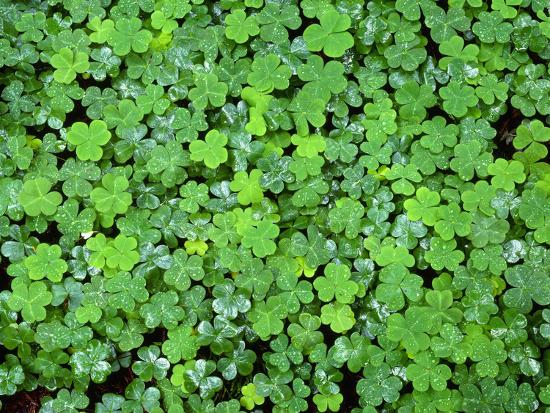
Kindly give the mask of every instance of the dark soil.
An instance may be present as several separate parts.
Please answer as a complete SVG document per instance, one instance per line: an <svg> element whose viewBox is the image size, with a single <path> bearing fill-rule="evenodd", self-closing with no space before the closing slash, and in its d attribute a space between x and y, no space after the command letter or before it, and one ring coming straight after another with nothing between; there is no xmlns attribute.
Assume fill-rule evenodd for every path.
<svg viewBox="0 0 550 413"><path fill-rule="evenodd" d="M19 392L14 395L8 397L4 396L0 398L2 402L2 411L9 413L36 413L40 410L41 404L40 400L44 397L50 394L50 392L43 388L39 388L30 392Z"/></svg>

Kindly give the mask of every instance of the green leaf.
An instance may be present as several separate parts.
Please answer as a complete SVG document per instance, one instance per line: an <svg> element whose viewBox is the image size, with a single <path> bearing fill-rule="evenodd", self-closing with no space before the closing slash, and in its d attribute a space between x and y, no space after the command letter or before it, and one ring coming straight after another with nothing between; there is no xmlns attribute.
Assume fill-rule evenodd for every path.
<svg viewBox="0 0 550 413"><path fill-rule="evenodd" d="M94 202L96 210L102 213L110 215L125 213L132 202L132 197L130 193L125 192L129 185L128 180L123 176L117 176L110 173L104 175L101 182L103 186L93 189L90 195L91 200Z"/></svg>
<svg viewBox="0 0 550 413"><path fill-rule="evenodd" d="M483 78L479 81L480 86L476 88L476 95L486 104L490 105L494 103L496 99L502 101L506 101L507 98L508 86L506 83L500 82L496 76L491 74Z"/></svg>
<svg viewBox="0 0 550 413"><path fill-rule="evenodd" d="M515 183L521 183L525 181L526 176L524 173L524 169L523 164L518 161L508 161L499 157L492 164L488 165L487 170L489 175L493 175L491 182L492 185L497 188L501 188L507 191L512 191L515 187Z"/></svg>
<svg viewBox="0 0 550 413"><path fill-rule="evenodd" d="M14 366L9 366L4 363L0 367L0 394L5 395L11 395L15 394L17 390L17 386L24 382L25 376L22 366L18 364Z"/></svg>
<svg viewBox="0 0 550 413"><path fill-rule="evenodd" d="M160 356L160 350L158 346L153 345L148 347L142 347L138 350L137 354L140 360L133 363L132 366L132 371L145 381L149 381L154 377L156 381L165 378L170 365L168 360Z"/></svg>
<svg viewBox="0 0 550 413"><path fill-rule="evenodd" d="M270 297L265 301L256 301L252 309L248 314L248 318L253 322L253 330L259 335L262 340L267 340L270 336L279 334L283 329L284 324L281 320L287 315L287 311L283 302L279 297Z"/></svg>
<svg viewBox="0 0 550 413"><path fill-rule="evenodd" d="M516 265L505 270L505 277L508 284L513 287L504 292L504 303L509 307L517 308L524 312L528 312L532 307L532 301L540 305L548 305L550 302L550 283L545 275L543 270L526 265Z"/></svg>
<svg viewBox="0 0 550 413"><path fill-rule="evenodd" d="M57 394L51 405L53 409L57 412L64 413L74 413L79 411L76 409L84 409L88 406L89 402L89 398L82 393L74 390L70 392L66 389L61 389Z"/></svg>
<svg viewBox="0 0 550 413"><path fill-rule="evenodd" d="M18 200L24 208L26 214L30 216L37 216L41 214L49 216L53 215L62 201L62 197L60 193L55 191L50 192L52 185L50 181L43 177L38 177L24 182L22 189L18 196Z"/></svg>
<svg viewBox="0 0 550 413"><path fill-rule="evenodd" d="M347 198L341 198L336 203L336 208L330 209L328 224L331 230L338 234L344 231L346 237L351 239L357 237L361 227L361 219L364 214L364 207L358 201Z"/></svg>
<svg viewBox="0 0 550 413"><path fill-rule="evenodd" d="M191 159L194 161L203 161L208 168L215 169L221 164L226 162L228 158L228 153L224 146L227 144L227 137L216 130L211 130L206 135L204 141L198 140L193 141L189 146L191 153Z"/></svg>
<svg viewBox="0 0 550 413"><path fill-rule="evenodd" d="M240 399L240 404L247 409L251 410L257 405L262 405L266 399L256 393L256 387L253 383L249 383L241 388L241 393L244 395Z"/></svg>
<svg viewBox="0 0 550 413"><path fill-rule="evenodd" d="M404 206L407 211L407 215L409 219L415 221L422 220L426 225L433 226L437 220L438 216L440 197L438 193L431 191L425 187L419 187L416 192L416 199L408 199L404 201Z"/></svg>
<svg viewBox="0 0 550 413"><path fill-rule="evenodd" d="M61 248L57 245L50 245L43 243L36 246L35 254L25 258L24 264L29 273L29 278L32 280L39 280L46 278L53 282L60 282L64 273L67 271L68 267L66 262L61 257Z"/></svg>
<svg viewBox="0 0 550 413"><path fill-rule="evenodd" d="M466 143L459 143L454 148L454 158L450 161L450 166L453 171L457 172L460 178L465 181L470 181L476 172L479 177L484 177L488 174L487 169L493 159L491 154L483 151L481 143L476 140L473 140Z"/></svg>
<svg viewBox="0 0 550 413"><path fill-rule="evenodd" d="M218 361L217 366L218 370L222 372L222 376L227 380L233 380L237 375L237 373L243 376L249 375L252 372L254 363L256 360L256 354L251 350L245 349L245 345L243 341L241 341L232 353Z"/></svg>
<svg viewBox="0 0 550 413"><path fill-rule="evenodd" d="M127 237L121 234L119 234L115 239L107 244L107 247L104 251L106 265L110 268L118 268L124 271L130 271L139 260L139 253L134 250L137 246L137 241L132 237Z"/></svg>
<svg viewBox="0 0 550 413"><path fill-rule="evenodd" d="M118 102L118 105L110 104L106 105L103 110L104 119L110 129L117 127L116 128L116 133L120 138L127 131L134 127L138 126L139 122L142 120L144 115L143 110L132 101L128 99L123 99Z"/></svg>
<svg viewBox="0 0 550 413"><path fill-rule="evenodd" d="M318 291L318 296L321 301L329 302L336 298L336 301L343 304L352 304L359 289L357 284L353 281L349 279L351 275L348 267L344 265L338 265L330 262L325 268L324 272L325 276L316 278L313 284Z"/></svg>
<svg viewBox="0 0 550 413"><path fill-rule="evenodd" d="M267 56L254 59L251 66L252 71L248 75L247 82L259 92L262 93L271 93L274 89L285 90L289 85L289 79L292 74L291 69L285 64L281 65L281 59L277 56L273 54L268 54Z"/></svg>
<svg viewBox="0 0 550 413"><path fill-rule="evenodd" d="M423 282L422 278L415 274L410 274L407 268L403 264L393 263L383 268L378 275L381 282L376 288L375 294L377 299L387 305L390 310L399 310L405 306L405 296L410 300L415 302L419 301L423 294L422 287Z"/></svg>
<svg viewBox="0 0 550 413"><path fill-rule="evenodd" d="M254 255L258 257L263 258L268 255L272 255L276 249L276 245L273 241L279 234L279 228L274 224L269 221L263 220L258 222L256 226L251 227L244 231L242 241L242 245L248 248L252 248Z"/></svg>
<svg viewBox="0 0 550 413"><path fill-rule="evenodd" d="M301 21L299 9L294 5L275 3L267 3L256 16L257 22L261 25L260 30L260 37L267 42L272 42L276 44L281 44L286 42L288 38L288 29L295 30L300 27Z"/></svg>
<svg viewBox="0 0 550 413"><path fill-rule="evenodd" d="M294 256L305 257L305 261L308 267L313 268L326 264L333 257L333 253L336 247L333 241L325 239L319 231L317 227L311 225L307 227L307 237L299 231L291 236L290 251Z"/></svg>
<svg viewBox="0 0 550 413"><path fill-rule="evenodd" d="M485 336L480 336L474 342L471 359L476 362L476 372L482 377L496 377L499 370L499 364L503 363L507 358L507 354L504 348L504 343L500 340L491 340Z"/></svg>
<svg viewBox="0 0 550 413"><path fill-rule="evenodd" d="M188 256L186 252L182 249L178 249L173 252L174 261L172 265L168 270L164 272L164 282L171 286L173 286L182 292L190 288L191 280L201 280L204 276L203 261L201 257L196 255Z"/></svg>
<svg viewBox="0 0 550 413"><path fill-rule="evenodd" d="M120 272L106 282L106 288L110 294L108 301L113 308L121 309L129 313L135 310L136 303L142 303L146 301L149 295L145 287L146 281L144 277L133 277L128 273L124 272ZM107 261L109 263L109 257Z"/></svg>
<svg viewBox="0 0 550 413"><path fill-rule="evenodd" d="M165 93L163 86L150 84L145 89L145 94L137 97L136 102L139 107L141 107L144 113L150 113L152 112L157 115L162 115L166 110L170 104L170 101L164 97Z"/></svg>
<svg viewBox="0 0 550 413"><path fill-rule="evenodd" d="M288 327L287 332L291 340L293 346L299 350L307 352L311 351L317 344L323 342L323 333L317 330L321 327L321 319L317 316L306 313L302 313L299 317L299 323L293 323Z"/></svg>
<svg viewBox="0 0 550 413"><path fill-rule="evenodd" d="M34 154L33 149L27 146L27 139L21 135L15 136L8 136L7 147L11 157L19 169L25 170L28 169L32 161Z"/></svg>
<svg viewBox="0 0 550 413"><path fill-rule="evenodd" d="M259 202L263 199L263 191L260 185L260 178L262 175L261 171L257 169L252 169L249 174L243 171L235 172L234 178L230 185L231 190L238 192L237 198L239 203L242 205L247 205Z"/></svg>
<svg viewBox="0 0 550 413"><path fill-rule="evenodd" d="M66 47L59 50L58 54L53 55L50 60L51 65L56 69L54 72L54 78L58 83L70 84L76 77L77 73L84 73L89 69L90 65L87 54L82 52L74 51Z"/></svg>
<svg viewBox="0 0 550 413"><path fill-rule="evenodd" d="M472 32L477 35L482 42L489 43L505 43L509 41L510 34L513 30L512 24L508 22L504 22L504 18L500 12L496 11L488 12L484 11L479 14L479 20L472 25Z"/></svg>
<svg viewBox="0 0 550 413"><path fill-rule="evenodd" d="M438 270L445 268L453 272L464 259L465 257L463 252L455 249L458 243L453 239L447 241L437 237L433 237L430 242L430 250L425 253L425 259L430 264L433 269Z"/></svg>
<svg viewBox="0 0 550 413"><path fill-rule="evenodd" d="M405 266L410 267L414 266L415 260L413 256L409 254L405 247L399 246L394 247L389 245L382 247L379 252L375 258L375 262L380 266L386 266L397 263Z"/></svg>
<svg viewBox="0 0 550 413"><path fill-rule="evenodd" d="M335 340L334 345L330 350L334 352L332 356L336 362L343 365L346 361L349 370L354 373L359 372L367 364L368 356L369 340L365 337L355 332L353 332L350 337L344 336L339 337Z"/></svg>
<svg viewBox="0 0 550 413"><path fill-rule="evenodd" d="M213 289L213 295L215 298L212 303L212 307L214 311L229 320L235 319L239 313L245 313L250 309L251 305L249 301L241 291L235 292L235 286L231 281L227 280L222 283L217 284Z"/></svg>
<svg viewBox="0 0 550 413"><path fill-rule="evenodd" d="M394 164L390 170L384 175L387 179L396 182L392 182L391 187L394 192L398 194L411 195L415 192L415 187L411 182L421 183L422 177L418 171L416 166L412 164L408 164L404 166L401 164Z"/></svg>
<svg viewBox="0 0 550 413"><path fill-rule="evenodd" d="M446 70L451 62L452 63L455 59L459 59L465 62L476 62L480 51L478 46L474 44L468 44L464 46L465 43L463 38L458 36L453 36L448 39L441 42L439 47L439 51L446 56L439 60L439 67Z"/></svg>
<svg viewBox="0 0 550 413"><path fill-rule="evenodd" d="M459 128L455 125L446 125L446 120L438 115L431 120L424 121L422 124L422 132L426 135L423 135L420 141L421 145L434 153L441 153L445 147L453 148L457 142L457 136L459 132Z"/></svg>
<svg viewBox="0 0 550 413"><path fill-rule="evenodd" d="M225 29L225 34L227 38L233 40L237 43L244 43L248 40L249 36L256 36L260 31L255 16L248 16L242 9L232 10L231 14L227 15L225 19L226 28Z"/></svg>
<svg viewBox="0 0 550 413"><path fill-rule="evenodd" d="M360 400L367 405L372 406L378 406L385 402L391 403L395 401L399 398L399 392L404 386L399 378L391 374L391 370L388 364L384 363L378 366L371 365L365 366L364 374L364 378L360 379L357 385L357 392L360 396Z"/></svg>
<svg viewBox="0 0 550 413"><path fill-rule="evenodd" d="M40 281L32 282L27 286L24 282L13 283L12 292L7 303L10 309L21 312L23 319L28 322L43 321L46 317L46 311L45 307L51 303L52 295L44 282Z"/></svg>
<svg viewBox="0 0 550 413"><path fill-rule="evenodd" d="M154 148L151 152L150 157L146 165L147 170L152 174L160 174L160 179L164 186L168 188L172 187L181 182L186 178L186 173L183 168L183 167L188 165L188 160L180 143L173 141L168 141L165 146L159 145Z"/></svg>
<svg viewBox="0 0 550 413"><path fill-rule="evenodd" d="M337 61L330 61L324 64L322 58L316 55L312 55L308 59L306 64L302 65L298 68L298 77L307 83L302 88L303 91L326 101L330 99L331 95L340 93L344 91L347 85L346 79L343 75L345 70L344 65Z"/></svg>
<svg viewBox="0 0 550 413"><path fill-rule="evenodd" d="M443 100L443 108L447 113L456 117L462 117L466 115L469 108L473 107L478 103L478 99L473 88L469 86L461 86L458 82L451 81L448 86L443 87L438 91Z"/></svg>
<svg viewBox="0 0 550 413"><path fill-rule="evenodd" d="M447 241L453 239L455 235L463 237L467 235L471 232L471 223L472 219L470 214L461 211L460 207L455 203L451 203L448 205L438 207L438 214L439 220L435 223L434 228L438 234L442 239Z"/></svg>
<svg viewBox="0 0 550 413"><path fill-rule="evenodd" d="M339 302L322 305L321 310L321 322L330 326L331 329L336 333L342 333L349 330L354 326L356 321L352 310L350 306Z"/></svg>
<svg viewBox="0 0 550 413"><path fill-rule="evenodd" d="M389 316L387 324L388 325L387 334L388 339L394 342L400 342L406 349L408 353L414 354L428 349L430 345L430 341L426 332L430 326L427 322L426 311L418 307L409 307L406 311L404 316L399 313L396 313Z"/></svg>
<svg viewBox="0 0 550 413"><path fill-rule="evenodd" d="M82 122L76 122L72 125L70 130L67 134L67 139L71 144L76 145L76 154L80 160L84 160L99 161L103 154L102 146L108 143L111 137L111 133L107 129L107 124L100 120L94 120L88 125Z"/></svg>
<svg viewBox="0 0 550 413"><path fill-rule="evenodd" d="M415 389L421 391L427 391L430 387L435 390L444 390L447 386L447 380L450 379L452 374L450 369L447 365L439 364L439 359L430 352L422 352L415 357L415 362L407 367L406 373L407 379L411 380Z"/></svg>
<svg viewBox="0 0 550 413"><path fill-rule="evenodd" d="M322 394L318 394L314 395L313 400L320 412L324 412L328 410L335 412L339 411L341 403L343 402L344 397L339 393L335 394L326 395Z"/></svg>
<svg viewBox="0 0 550 413"><path fill-rule="evenodd" d="M347 32L351 25L349 16L340 14L335 9L330 9L319 17L320 24L314 24L307 27L304 32L304 37L308 50L316 52L322 50L328 57L339 57L343 55L345 51L353 46L353 38L351 34Z"/></svg>
<svg viewBox="0 0 550 413"><path fill-rule="evenodd" d="M191 360L195 358L199 347L197 343L197 337L192 334L193 330L191 326L178 326L180 327L168 330L168 339L162 345L162 351L166 356L170 363L176 363L183 359L184 360Z"/></svg>
<svg viewBox="0 0 550 413"><path fill-rule="evenodd" d="M88 28L94 32L89 35L90 41L97 43L105 43L108 39L115 26L113 21L109 19L102 20L99 16L96 16L87 23Z"/></svg>
<svg viewBox="0 0 550 413"><path fill-rule="evenodd" d="M414 21L418 21L420 17L422 1L420 0L397 0L395 7L406 19Z"/></svg>
<svg viewBox="0 0 550 413"><path fill-rule="evenodd" d="M395 100L401 105L399 112L400 116L406 119L420 121L424 119L427 114L426 109L435 106L437 100L429 85L420 85L414 81L409 81L402 85L403 86L395 91Z"/></svg>
<svg viewBox="0 0 550 413"><path fill-rule="evenodd" d="M195 84L196 87L189 91L189 97L192 101L195 108L199 110L205 109L209 103L214 107L220 107L224 105L228 91L228 86L224 83L218 81L218 78L215 74L210 73L203 75L198 75Z"/></svg>
<svg viewBox="0 0 550 413"><path fill-rule="evenodd" d="M309 134L309 124L315 127L321 127L325 124L326 120L325 116L323 112L326 106L324 102L321 98L314 97L305 91L300 91L294 98L288 108L290 112L297 129L298 135L305 136Z"/></svg>
<svg viewBox="0 0 550 413"><path fill-rule="evenodd" d="M133 51L137 53L143 53L147 50L153 37L150 31L142 28L142 21L136 17L129 17L131 18L122 17L116 21L114 30L106 30L107 41L113 48L114 53L119 56L124 56Z"/></svg>

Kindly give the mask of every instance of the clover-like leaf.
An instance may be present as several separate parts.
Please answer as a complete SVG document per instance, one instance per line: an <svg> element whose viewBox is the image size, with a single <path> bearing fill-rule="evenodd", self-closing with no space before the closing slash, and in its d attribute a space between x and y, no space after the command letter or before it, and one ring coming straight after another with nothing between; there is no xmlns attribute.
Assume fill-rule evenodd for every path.
<svg viewBox="0 0 550 413"><path fill-rule="evenodd" d="M119 268L124 271L130 271L139 260L139 253L135 249L137 246L137 241L132 237L127 237L121 234L119 234L115 239L108 244L104 252L105 260L108 267L113 268Z"/></svg>
<svg viewBox="0 0 550 413"><path fill-rule="evenodd" d="M129 17L131 18L122 17L115 22L115 29L107 31L107 41L113 48L114 53L119 56L124 56L128 54L133 50L134 52L141 53L146 51L153 37L150 31L142 28L142 21L136 17Z"/></svg>
<svg viewBox="0 0 550 413"><path fill-rule="evenodd" d="M507 161L501 158L499 158L487 167L488 174L493 176L490 183L497 188L501 188L507 191L511 191L515 188L515 183L522 183L525 179L524 169L523 164L518 161Z"/></svg>
<svg viewBox="0 0 550 413"><path fill-rule="evenodd" d="M256 387L254 383L249 383L241 388L241 393L244 395L240 399L240 404L247 409L251 410L257 405L262 405L266 399L262 396L258 395L256 391Z"/></svg>
<svg viewBox="0 0 550 413"><path fill-rule="evenodd" d="M325 302L329 302L336 298L337 302L345 304L353 303L355 294L359 291L358 286L354 281L349 280L351 274L348 267L344 265L338 265L330 262L325 268L324 272L325 276L316 278L313 283L318 292L319 299Z"/></svg>
<svg viewBox="0 0 550 413"><path fill-rule="evenodd" d="M169 285L173 286L177 289L183 291L187 290L191 284L191 279L196 280L201 280L204 276L204 270L202 267L203 261L201 257L197 255L188 256L188 254L182 249L178 249L173 253L174 261L172 265L164 274L164 281Z"/></svg>
<svg viewBox="0 0 550 413"><path fill-rule="evenodd" d="M387 266L396 263L401 264L407 267L411 267L414 266L415 260L413 256L408 253L407 248L400 246L393 247L393 246L388 245L382 247L378 253L375 258L375 262L380 266Z"/></svg>
<svg viewBox="0 0 550 413"><path fill-rule="evenodd" d="M407 214L410 219L414 221L422 220L427 225L433 226L437 220L439 208L440 198L439 193L431 191L425 187L419 187L416 192L416 199L412 198L405 200L404 206L407 211Z"/></svg>
<svg viewBox="0 0 550 413"><path fill-rule="evenodd" d="M228 90L228 86L224 83L218 81L218 77L214 74L211 73L203 75L199 75L195 84L197 86L189 91L189 97L193 102L194 108L201 110L207 107L209 103L215 107L221 107L225 103Z"/></svg>
<svg viewBox="0 0 550 413"><path fill-rule="evenodd" d="M452 82L448 85L440 89L439 93L443 100L443 107L446 112L456 117L461 117L467 114L468 108L473 107L478 103L478 99L473 88L469 86L462 86L456 82Z"/></svg>
<svg viewBox="0 0 550 413"><path fill-rule="evenodd" d="M238 43L244 43L248 40L249 36L257 35L260 31L255 16L248 16L242 9L232 10L232 13L226 16L225 21L226 26L225 33L227 38L233 40Z"/></svg>
<svg viewBox="0 0 550 413"><path fill-rule="evenodd" d="M168 188L172 187L178 183L180 183L187 177L183 167L189 163L181 144L175 141L168 141L165 146L159 145L154 148L151 152L151 156L147 162L146 169L153 174L160 174L161 182Z"/></svg>
<svg viewBox="0 0 550 413"><path fill-rule="evenodd" d="M319 24L314 24L307 27L304 32L304 39L309 50L312 51L319 51L323 50L326 55L330 57L339 57L343 55L345 51L353 46L353 37L346 31L351 27L351 22L349 16L340 14L335 10L329 10L319 17Z"/></svg>
<svg viewBox="0 0 550 413"><path fill-rule="evenodd" d="M393 263L383 268L378 275L381 282L377 287L375 293L378 300L387 304L391 310L398 310L404 307L405 303L405 296L412 301L419 301L423 294L422 289L423 279L415 274L410 274L407 268L403 264Z"/></svg>
<svg viewBox="0 0 550 413"><path fill-rule="evenodd" d="M350 306L339 302L322 305L321 310L321 320L323 324L329 325L332 330L337 333L342 333L351 329L354 325L356 321L352 310Z"/></svg>
<svg viewBox="0 0 550 413"><path fill-rule="evenodd" d="M38 178L26 181L23 185L22 190L18 196L18 200L23 207L26 213L30 216L37 216L41 214L50 216L54 214L62 201L62 197L60 193L55 191L51 191L52 185L50 181L43 177L38 177Z"/></svg>
<svg viewBox="0 0 550 413"><path fill-rule="evenodd" d="M248 174L243 171L239 171L234 175L234 179L230 185L231 190L238 192L238 200L241 205L247 205L251 203L256 203L261 201L263 197L263 191L260 185L260 178L262 174L260 170L254 169Z"/></svg>
<svg viewBox="0 0 550 413"><path fill-rule="evenodd" d="M276 245L273 239L277 237L279 233L279 228L274 224L265 220L261 220L255 227L251 227L244 231L242 241L242 245L248 248L252 248L254 255L261 258L274 253L276 249Z"/></svg>
<svg viewBox="0 0 550 413"><path fill-rule="evenodd" d="M198 348L197 339L196 335L192 334L193 330L192 327L183 325L168 331L168 340L162 344L162 351L171 363L176 363L183 359L184 360L191 360L196 356Z"/></svg>
<svg viewBox="0 0 550 413"><path fill-rule="evenodd" d="M46 311L45 307L51 303L52 295L43 281L37 281L35 282L31 282L28 286L23 282L18 282L12 287L13 291L10 296L7 303L10 309L17 311L21 311L21 314L24 320L31 323L37 321L43 321L46 317Z"/></svg>
<svg viewBox="0 0 550 413"><path fill-rule="evenodd" d="M392 168L385 174L386 178L393 181L391 186L393 191L398 194L411 195L415 192L415 188L412 182L420 182L422 178L415 165L409 164L404 166L400 164L394 164Z"/></svg>
<svg viewBox="0 0 550 413"><path fill-rule="evenodd" d="M480 142L473 140L466 143L460 143L455 146L454 151L455 157L451 160L450 165L451 169L457 172L462 180L468 181L472 179L475 173L482 177L487 175L487 169L493 158L490 153L484 152L482 150L482 146Z"/></svg>
<svg viewBox="0 0 550 413"><path fill-rule="evenodd" d="M57 282L61 281L63 275L68 269L67 263L61 258L62 251L58 245L50 245L43 243L36 246L35 254L25 258L25 266L29 272L29 278L32 280L39 280L46 278L53 282Z"/></svg>
<svg viewBox="0 0 550 413"><path fill-rule="evenodd" d="M408 379L412 381L414 388L420 391L427 391L430 387L436 390L444 390L447 386L447 380L450 379L452 374L450 368L444 364L438 364L439 359L429 352L428 351L418 354L415 358L415 363L408 366L406 373Z"/></svg>
<svg viewBox="0 0 550 413"><path fill-rule="evenodd" d="M391 368L385 363L378 366L370 365L365 367L364 372L364 377L357 384L357 392L364 403L369 406L379 406L385 401L390 403L398 399L400 390L404 386L399 378L391 374Z"/></svg>
<svg viewBox="0 0 550 413"><path fill-rule="evenodd" d="M263 340L267 340L270 336L279 334L283 329L284 324L281 320L286 316L287 311L283 302L279 297L269 297L266 302L256 302L248 316L253 323L253 329Z"/></svg>
<svg viewBox="0 0 550 413"><path fill-rule="evenodd" d="M507 358L507 353L504 348L504 344L500 339L491 340L485 336L479 336L474 342L471 359L476 362L476 372L482 377L496 377L499 370L499 364L504 362Z"/></svg>
<svg viewBox="0 0 550 413"><path fill-rule="evenodd" d="M160 351L159 347L153 345L148 347L141 347L137 353L140 360L133 363L132 366L132 371L138 375L143 381L150 381L153 377L157 380L161 380L165 377L170 366L168 360L160 356Z"/></svg>
<svg viewBox="0 0 550 413"><path fill-rule="evenodd" d="M71 144L76 145L76 153L79 159L84 160L99 161L103 154L102 146L108 143L111 137L111 133L107 129L107 124L101 120L94 120L88 125L82 122L76 122L72 125L70 130L67 134L67 139Z"/></svg>
<svg viewBox="0 0 550 413"><path fill-rule="evenodd" d="M402 343L408 352L414 354L429 348L430 344L430 340L426 332L430 326L427 320L426 311L418 307L411 307L405 311L405 316L399 313L396 313L389 316L388 323L387 337L392 341Z"/></svg>
<svg viewBox="0 0 550 413"><path fill-rule="evenodd" d="M54 78L57 82L69 84L76 78L77 73L84 73L90 66L87 54L82 52L72 50L66 47L59 50L58 54L53 55L50 60L51 65L56 69L54 72Z"/></svg>
<svg viewBox="0 0 550 413"><path fill-rule="evenodd" d="M107 214L118 214L125 213L132 201L132 195L126 191L129 185L128 180L123 176L116 176L109 173L102 178L102 186L92 190L90 197L98 211Z"/></svg>
<svg viewBox="0 0 550 413"><path fill-rule="evenodd" d="M468 213L462 212L457 203L450 203L449 205L439 206L438 213L439 220L435 223L434 228L443 240L450 240L454 238L455 234L459 236L465 236L469 234L471 230L471 217Z"/></svg>
<svg viewBox="0 0 550 413"><path fill-rule="evenodd" d="M504 299L507 306L517 308L523 311L529 311L532 307L532 300L540 305L548 305L550 298L550 283L542 270L525 265L517 265L506 270L505 273L506 281L513 287L505 292Z"/></svg>
<svg viewBox="0 0 550 413"><path fill-rule="evenodd" d="M247 75L247 82L259 92L264 93L271 93L274 89L285 90L289 85L289 78L291 77L292 73L291 69L285 64L281 65L281 59L277 56L273 54L269 54L264 57L259 57L254 60L251 66L252 71Z"/></svg>
<svg viewBox="0 0 550 413"><path fill-rule="evenodd" d="M437 237L433 237L430 242L430 250L426 252L425 257L426 261L429 262L433 269L438 270L445 268L453 272L464 259L465 257L463 252L455 249L458 243L453 239L447 241Z"/></svg>
<svg viewBox="0 0 550 413"><path fill-rule="evenodd" d="M218 131L216 130L211 130L206 135L204 141L198 140L193 141L189 146L191 153L191 159L195 161L204 161L205 165L210 168L215 169L221 164L227 161L228 157L228 153L224 146L227 144L227 137Z"/></svg>

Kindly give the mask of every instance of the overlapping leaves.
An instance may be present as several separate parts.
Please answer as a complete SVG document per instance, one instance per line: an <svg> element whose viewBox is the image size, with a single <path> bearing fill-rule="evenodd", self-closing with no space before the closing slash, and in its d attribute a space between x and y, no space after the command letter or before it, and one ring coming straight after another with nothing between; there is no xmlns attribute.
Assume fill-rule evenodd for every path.
<svg viewBox="0 0 550 413"><path fill-rule="evenodd" d="M30 399L42 412L201 412L408 411L524 412L549 410L550 282L550 169L548 162L550 99L550 10L545 2L512 0L422 1L199 1L149 0L112 2L69 0L5 6L0 14L0 248L3 285L0 295L0 392L9 411L18 409L13 401Z"/></svg>

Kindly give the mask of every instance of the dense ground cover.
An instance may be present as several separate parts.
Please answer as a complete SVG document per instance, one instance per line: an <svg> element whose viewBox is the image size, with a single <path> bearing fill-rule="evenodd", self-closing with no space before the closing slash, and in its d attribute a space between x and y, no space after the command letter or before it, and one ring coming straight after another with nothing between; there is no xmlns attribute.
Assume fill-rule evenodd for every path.
<svg viewBox="0 0 550 413"><path fill-rule="evenodd" d="M22 1L0 0L0 396L6 412L74 413L79 412L219 413L256 412L550 412L550 169L548 158L550 99L550 5L547 0L336 0L221 0L68 0Z"/></svg>

